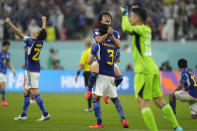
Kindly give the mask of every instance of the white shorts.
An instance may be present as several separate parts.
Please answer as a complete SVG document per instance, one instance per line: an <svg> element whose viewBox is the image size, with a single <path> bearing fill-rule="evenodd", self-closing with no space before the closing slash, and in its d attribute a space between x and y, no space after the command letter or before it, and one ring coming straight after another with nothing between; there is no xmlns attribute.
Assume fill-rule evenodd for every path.
<svg viewBox="0 0 197 131"><path fill-rule="evenodd" d="M176 99L180 100L184 102L189 102L189 107L191 111L191 114L197 114L197 99L193 97L186 91L175 91L175 95Z"/></svg>
<svg viewBox="0 0 197 131"><path fill-rule="evenodd" d="M38 72L32 72L26 71L26 74L25 79L26 77L25 85L25 89L29 89L28 90L32 88L39 88L38 84L39 82L40 73Z"/></svg>
<svg viewBox="0 0 197 131"><path fill-rule="evenodd" d="M117 91L114 81L114 77L107 76L103 75L99 75L96 81L96 84L93 89L92 93L95 94L95 95L100 97L104 95L102 94L104 94L109 97L112 98L116 98L117 96Z"/></svg>
<svg viewBox="0 0 197 131"><path fill-rule="evenodd" d="M6 75L2 73L0 73L0 83L5 82L6 82Z"/></svg>
<svg viewBox="0 0 197 131"><path fill-rule="evenodd" d="M94 60L91 65L96 65L94 64L99 65L97 60Z"/></svg>

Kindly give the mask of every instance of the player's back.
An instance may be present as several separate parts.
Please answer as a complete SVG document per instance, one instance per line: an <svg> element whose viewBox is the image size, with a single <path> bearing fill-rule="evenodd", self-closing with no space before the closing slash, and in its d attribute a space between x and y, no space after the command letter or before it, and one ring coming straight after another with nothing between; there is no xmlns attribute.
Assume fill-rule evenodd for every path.
<svg viewBox="0 0 197 131"><path fill-rule="evenodd" d="M110 76L114 77L114 64L116 56L117 49L114 44L103 43L101 44L95 43L94 45L93 43L92 51L91 53L95 56L96 56L97 59L99 64L99 74Z"/></svg>
<svg viewBox="0 0 197 131"><path fill-rule="evenodd" d="M184 69L181 73L181 80L180 80L183 84L184 82L184 88L186 88L186 89L189 93L190 95L196 98L197 98L197 84L195 78L195 76L190 72L186 69Z"/></svg>
<svg viewBox="0 0 197 131"><path fill-rule="evenodd" d="M40 71L40 65L39 58L40 52L43 46L43 42L42 40L38 41L32 38L29 38L29 37L25 39L26 46L25 55L25 62L26 70L38 72Z"/></svg>
<svg viewBox="0 0 197 131"><path fill-rule="evenodd" d="M152 34L151 28L145 25L140 25L138 26L133 26L132 40L133 54L134 59L134 63L135 69L134 67L134 72L141 73L145 73L158 74L159 72L158 68L154 60L153 60L151 48L151 39L152 37L151 32Z"/></svg>
<svg viewBox="0 0 197 131"><path fill-rule="evenodd" d="M10 59L10 53L6 52L0 52L0 73L6 74L7 68L8 63Z"/></svg>

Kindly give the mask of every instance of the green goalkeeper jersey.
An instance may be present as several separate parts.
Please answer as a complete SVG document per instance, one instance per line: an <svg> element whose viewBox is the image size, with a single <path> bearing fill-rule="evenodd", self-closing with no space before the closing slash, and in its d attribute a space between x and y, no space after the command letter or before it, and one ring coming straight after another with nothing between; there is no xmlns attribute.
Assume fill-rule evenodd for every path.
<svg viewBox="0 0 197 131"><path fill-rule="evenodd" d="M132 34L132 49L134 61L134 71L135 73L154 74L159 74L159 70L155 62L152 57L151 44L151 37L152 37L151 33L151 28L143 24L142 25L134 26L131 25L128 16L122 16L122 27L123 31L129 33L131 36Z"/></svg>

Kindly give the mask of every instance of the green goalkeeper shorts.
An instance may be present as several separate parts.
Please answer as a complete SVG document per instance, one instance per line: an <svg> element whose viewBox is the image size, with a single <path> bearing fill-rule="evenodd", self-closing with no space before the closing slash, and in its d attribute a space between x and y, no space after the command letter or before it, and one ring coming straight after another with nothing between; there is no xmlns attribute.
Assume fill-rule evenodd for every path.
<svg viewBox="0 0 197 131"><path fill-rule="evenodd" d="M160 75L158 74L149 74L135 73L134 81L135 95L136 99L138 99L140 97L146 100L151 100L153 98L161 97L163 94L161 88Z"/></svg>

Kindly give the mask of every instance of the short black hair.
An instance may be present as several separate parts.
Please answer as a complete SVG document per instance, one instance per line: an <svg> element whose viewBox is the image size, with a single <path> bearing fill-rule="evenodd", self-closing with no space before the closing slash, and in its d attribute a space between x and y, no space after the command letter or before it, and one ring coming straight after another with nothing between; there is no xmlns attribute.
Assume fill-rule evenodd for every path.
<svg viewBox="0 0 197 131"><path fill-rule="evenodd" d="M107 15L110 16L110 17L112 21L112 18L111 14L107 12L102 12L104 13L101 13L98 17L99 24L101 22L102 18L103 15Z"/></svg>
<svg viewBox="0 0 197 131"><path fill-rule="evenodd" d="M11 45L9 44L11 43L7 40L3 40L2 45L3 46Z"/></svg>
<svg viewBox="0 0 197 131"><path fill-rule="evenodd" d="M46 31L47 30L43 29L39 32L37 39L38 40L45 40L47 35Z"/></svg>
<svg viewBox="0 0 197 131"><path fill-rule="evenodd" d="M178 67L181 68L187 68L187 60L183 58L182 58L178 60Z"/></svg>
<svg viewBox="0 0 197 131"><path fill-rule="evenodd" d="M141 7L138 6L138 5L135 5L131 6L130 10L139 16L142 21L145 22L147 18L147 13L145 9Z"/></svg>

